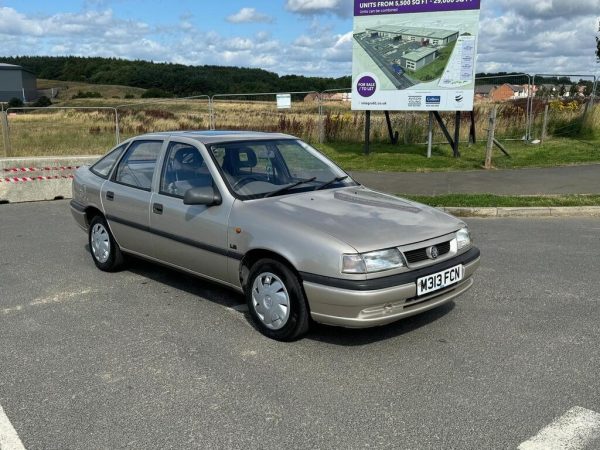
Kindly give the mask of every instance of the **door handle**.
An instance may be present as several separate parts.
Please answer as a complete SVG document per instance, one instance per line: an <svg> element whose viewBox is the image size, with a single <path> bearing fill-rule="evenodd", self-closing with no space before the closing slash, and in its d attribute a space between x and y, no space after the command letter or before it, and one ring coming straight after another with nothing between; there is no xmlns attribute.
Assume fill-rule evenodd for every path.
<svg viewBox="0 0 600 450"><path fill-rule="evenodd" d="M160 214L159 215L163 213L163 205L158 203L154 203L152 209L153 213L158 214Z"/></svg>
<svg viewBox="0 0 600 450"><path fill-rule="evenodd" d="M110 191L107 191L106 196L107 200L111 200L110 201L114 200L114 192Z"/></svg>

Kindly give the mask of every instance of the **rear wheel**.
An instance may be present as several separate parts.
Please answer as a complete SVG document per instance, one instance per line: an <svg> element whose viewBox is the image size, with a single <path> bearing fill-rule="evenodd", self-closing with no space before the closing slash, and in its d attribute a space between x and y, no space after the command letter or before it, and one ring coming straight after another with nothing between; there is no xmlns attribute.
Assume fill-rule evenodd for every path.
<svg viewBox="0 0 600 450"><path fill-rule="evenodd" d="M306 300L298 279L292 270L285 265L273 259L262 259L255 263L250 270L246 291L246 298L251 317L257 328L266 336L276 340L287 341L298 339L308 331L310 323L309 314Z"/></svg>
<svg viewBox="0 0 600 450"><path fill-rule="evenodd" d="M96 266L101 270L109 272L117 270L123 264L123 256L118 246L111 233L106 221L103 217L98 215L94 217L90 223L89 230L89 245L92 257Z"/></svg>

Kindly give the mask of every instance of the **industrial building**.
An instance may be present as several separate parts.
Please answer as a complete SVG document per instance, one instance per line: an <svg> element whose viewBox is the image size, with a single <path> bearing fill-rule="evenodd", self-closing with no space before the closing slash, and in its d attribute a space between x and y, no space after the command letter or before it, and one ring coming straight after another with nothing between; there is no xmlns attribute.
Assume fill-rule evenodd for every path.
<svg viewBox="0 0 600 450"><path fill-rule="evenodd" d="M36 75L32 72L20 66L9 64L0 63L0 102L7 102L13 98L18 98L26 102L36 100L38 96Z"/></svg>
<svg viewBox="0 0 600 450"><path fill-rule="evenodd" d="M434 61L438 55L438 51L436 48L426 47L422 47L420 48L406 53L400 57L400 65L402 68L414 71L419 69Z"/></svg>
<svg viewBox="0 0 600 450"><path fill-rule="evenodd" d="M380 26L372 28L367 28L366 31L372 37L393 38L399 40L411 42L419 42L423 45L440 46L444 46L458 39L459 31L419 27L406 27L400 26L388 25L386 26Z"/></svg>

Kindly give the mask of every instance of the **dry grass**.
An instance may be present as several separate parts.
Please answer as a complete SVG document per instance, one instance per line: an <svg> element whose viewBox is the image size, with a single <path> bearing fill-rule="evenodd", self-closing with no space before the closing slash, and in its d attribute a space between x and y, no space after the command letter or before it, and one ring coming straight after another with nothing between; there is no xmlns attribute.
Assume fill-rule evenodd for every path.
<svg viewBox="0 0 600 450"><path fill-rule="evenodd" d="M343 142L359 145L364 139L364 113L351 111L349 102L325 101L322 107L324 120L320 120L318 103L295 99L290 110L277 110L274 98L248 100L240 98L227 100L217 99L213 105L216 129L271 131L283 132L298 136L312 143L318 143L322 132L325 142L333 144ZM12 156L87 154L103 154L116 142L115 129L115 114L113 110L74 110L46 109L41 111L14 114L9 117ZM96 108L127 104L119 109L119 126L121 139L149 132L160 131L210 128L210 117L207 99L184 100L151 100L79 99L57 104ZM549 132L557 137L572 137L585 133L592 139L600 126L600 111L598 107L591 109L583 122L583 106L575 110L551 112ZM428 118L426 113L398 113L391 113L393 129L399 133L400 144L408 144L397 148L393 153L426 141ZM496 134L499 139L523 139L526 127L526 106L524 101L499 105ZM386 122L383 113L373 113L371 139L376 144L389 141ZM478 104L475 111L477 138L481 141L485 136L491 104ZM534 136L540 136L543 105L535 103ZM467 140L471 118L466 113L461 115L461 141ZM454 124L454 113L441 114L451 130ZM436 125L434 141L444 142L444 137ZM587 153L584 160L589 160ZM560 159L552 164L560 163Z"/></svg>

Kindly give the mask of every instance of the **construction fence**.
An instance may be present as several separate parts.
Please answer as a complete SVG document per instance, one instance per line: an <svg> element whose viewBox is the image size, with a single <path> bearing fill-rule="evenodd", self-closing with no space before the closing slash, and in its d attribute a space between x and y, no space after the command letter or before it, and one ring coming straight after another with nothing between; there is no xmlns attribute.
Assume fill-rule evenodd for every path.
<svg viewBox="0 0 600 450"><path fill-rule="evenodd" d="M319 92L258 93L203 95L183 98L152 100L137 99L121 105L112 105L108 99L78 100L70 106L30 107L9 108L0 103L0 121L2 152L4 156L90 155L103 153L124 139L149 132L179 130L250 130L288 133L315 144L329 142L364 142L365 113L351 110L351 88L342 88ZM518 140L528 142L555 137L575 136L582 132L587 116L591 113L598 87L596 77L592 75L535 74L531 75L525 73L476 78L474 119L476 139L485 139L492 110L496 111L495 137L501 141ZM427 142L429 114L421 112L390 112L391 130L398 135L398 144L422 144ZM371 116L371 140L378 143L389 140L389 126L383 113L373 112ZM468 142L471 120L470 113L462 113L460 142ZM440 113L448 129L454 127L455 113ZM442 131L435 129L434 143L446 144Z"/></svg>

